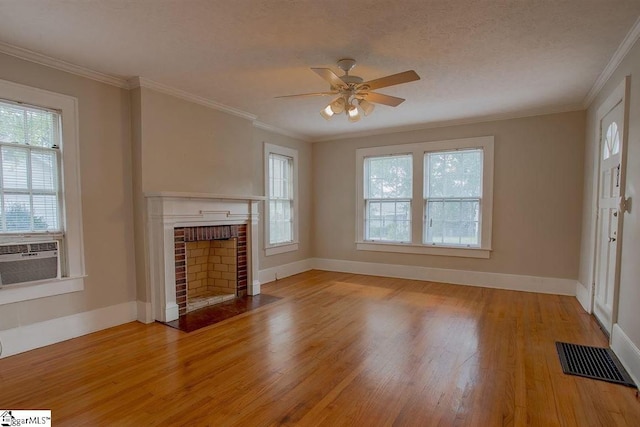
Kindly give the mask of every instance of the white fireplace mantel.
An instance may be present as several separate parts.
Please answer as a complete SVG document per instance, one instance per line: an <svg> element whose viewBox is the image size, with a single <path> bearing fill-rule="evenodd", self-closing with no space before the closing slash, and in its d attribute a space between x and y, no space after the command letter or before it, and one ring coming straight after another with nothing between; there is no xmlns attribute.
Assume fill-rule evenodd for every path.
<svg viewBox="0 0 640 427"><path fill-rule="evenodd" d="M174 228L188 227L247 224L247 294L252 295L260 294L260 283L257 278L258 268L258 204L265 198L260 196L236 196L196 193L156 192L144 194L147 201L147 238L149 262L149 278L151 286L151 300L155 319L166 323L179 318L176 297L175 257L174 250Z"/></svg>

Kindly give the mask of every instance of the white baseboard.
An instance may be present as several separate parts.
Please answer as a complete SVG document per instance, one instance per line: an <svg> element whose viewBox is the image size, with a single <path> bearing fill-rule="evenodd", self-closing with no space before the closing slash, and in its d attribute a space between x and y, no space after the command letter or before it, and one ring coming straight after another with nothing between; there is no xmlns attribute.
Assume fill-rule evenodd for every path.
<svg viewBox="0 0 640 427"><path fill-rule="evenodd" d="M137 311L137 320L142 323L147 324L154 322L154 317L152 311L152 306L150 302L136 301Z"/></svg>
<svg viewBox="0 0 640 427"><path fill-rule="evenodd" d="M293 275L308 271L314 268L313 263L314 259L305 259L299 261L261 270L260 269L258 277L261 284L267 283Z"/></svg>
<svg viewBox="0 0 640 427"><path fill-rule="evenodd" d="M577 281L576 286L575 294L576 298L587 313L591 314L592 310L591 298L591 294L588 288L584 286L581 282Z"/></svg>
<svg viewBox="0 0 640 427"><path fill-rule="evenodd" d="M633 343L620 326L618 323L614 324L611 336L611 348L619 359L636 384L636 385L640 385L640 349Z"/></svg>
<svg viewBox="0 0 640 427"><path fill-rule="evenodd" d="M327 259L311 258L259 271L259 283L265 283L314 269L430 281L513 290L576 296L583 306L585 288L574 280L494 273L441 269L425 267L361 262ZM146 324L154 321L150 303L139 301L129 302L6 330L0 331L1 357L5 357L66 340L136 320ZM612 337L612 347L636 381L640 376L640 352L618 325L614 325Z"/></svg>
<svg viewBox="0 0 640 427"><path fill-rule="evenodd" d="M11 329L0 331L0 341L2 345L2 352L0 358L6 357L80 336L136 320L137 316L137 307L135 301L128 302L85 312L18 327Z"/></svg>
<svg viewBox="0 0 640 427"><path fill-rule="evenodd" d="M511 290L574 296L576 291L576 280L568 279L530 276L484 272L444 269L416 266L374 263L315 258L311 264L315 269L360 274L428 281Z"/></svg>

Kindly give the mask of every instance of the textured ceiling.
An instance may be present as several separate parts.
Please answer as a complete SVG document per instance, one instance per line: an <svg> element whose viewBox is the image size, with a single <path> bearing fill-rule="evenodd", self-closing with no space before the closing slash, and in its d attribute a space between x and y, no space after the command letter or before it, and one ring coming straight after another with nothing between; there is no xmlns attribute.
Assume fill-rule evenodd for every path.
<svg viewBox="0 0 640 427"><path fill-rule="evenodd" d="M410 0L406 1L344 0L94 0L0 0L0 41L101 72L124 77L141 77L253 114L258 121L315 139L391 128L530 112L570 109L579 106L640 14L640 0ZM327 90L329 86L308 67L329 67L338 72L334 62L341 57L354 57L359 63L352 73L367 80L412 69L422 77L420 81L378 90L379 92L408 99L397 108L378 106L372 115L350 124L343 115L326 122L319 114L329 98L274 99L274 96Z"/></svg>

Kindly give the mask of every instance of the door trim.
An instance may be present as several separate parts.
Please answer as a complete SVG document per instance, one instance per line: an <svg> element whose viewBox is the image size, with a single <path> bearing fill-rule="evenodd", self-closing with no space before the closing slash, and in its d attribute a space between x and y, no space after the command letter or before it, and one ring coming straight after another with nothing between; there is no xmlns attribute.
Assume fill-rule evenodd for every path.
<svg viewBox="0 0 640 427"><path fill-rule="evenodd" d="M595 124L595 133L596 143L594 147L593 178L592 203L591 210L595 220L591 223L591 231L592 255L591 277L589 282L590 296L590 312L594 314L595 298L595 287L598 247L598 234L599 214L598 205L600 190L601 138L602 134L601 121L610 111L621 102L623 106L623 131L621 137L621 154L620 193L621 197L625 197L628 136L629 114L629 99L631 76L627 75L597 109ZM619 299L620 268L622 237L622 230L624 219L624 212L620 212L618 223L617 255L614 278L614 289L611 319L611 329L617 323ZM608 330L610 337L612 331Z"/></svg>

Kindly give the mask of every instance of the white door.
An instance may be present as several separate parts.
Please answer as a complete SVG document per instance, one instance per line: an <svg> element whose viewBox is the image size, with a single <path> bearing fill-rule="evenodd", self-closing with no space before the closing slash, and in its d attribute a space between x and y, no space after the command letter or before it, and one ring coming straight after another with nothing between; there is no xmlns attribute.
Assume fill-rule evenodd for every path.
<svg viewBox="0 0 640 427"><path fill-rule="evenodd" d="M619 251L623 212L620 211L620 203L624 186L622 182L624 175L622 155L624 116L624 104L622 100L605 115L600 119L601 131L599 157L599 175L595 267L594 314L608 333L612 331L614 313L617 309L617 286L619 278Z"/></svg>

